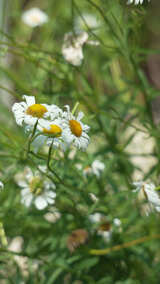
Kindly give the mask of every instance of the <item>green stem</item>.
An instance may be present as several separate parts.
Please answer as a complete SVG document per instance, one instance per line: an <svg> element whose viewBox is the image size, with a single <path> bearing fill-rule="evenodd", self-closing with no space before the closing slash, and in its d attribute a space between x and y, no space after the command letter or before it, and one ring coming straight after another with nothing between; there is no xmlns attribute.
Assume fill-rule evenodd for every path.
<svg viewBox="0 0 160 284"><path fill-rule="evenodd" d="M124 248L128 248L138 244L143 243L150 240L155 239L159 239L160 237L159 233L158 235L147 236L128 242L127 242L123 244L118 245L108 248L100 250L95 249L91 249L89 252L90 254L95 255L105 255L114 251L117 251Z"/></svg>
<svg viewBox="0 0 160 284"><path fill-rule="evenodd" d="M52 140L52 142L49 148L48 156L47 161L47 167L50 172L52 172L59 181L61 183L64 185L64 182L63 181L56 172L52 169L50 165L50 161L51 157L53 144L54 140Z"/></svg>
<svg viewBox="0 0 160 284"><path fill-rule="evenodd" d="M8 243L5 233L4 229L3 224L4 223L0 222L0 236L1 242L3 247L4 245L4 247L8 245Z"/></svg>
<svg viewBox="0 0 160 284"><path fill-rule="evenodd" d="M38 118L34 126L33 131L31 135L28 140L28 144L26 154L27 158L28 156L28 155L30 152L30 147L33 140L33 138L35 134L38 122Z"/></svg>

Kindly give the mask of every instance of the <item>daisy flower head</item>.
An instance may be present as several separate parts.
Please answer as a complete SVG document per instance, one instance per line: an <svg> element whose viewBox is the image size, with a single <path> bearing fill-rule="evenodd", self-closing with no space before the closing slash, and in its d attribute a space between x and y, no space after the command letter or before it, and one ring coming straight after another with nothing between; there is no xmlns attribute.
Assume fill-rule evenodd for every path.
<svg viewBox="0 0 160 284"><path fill-rule="evenodd" d="M40 26L46 23L47 21L48 23L48 15L38 8L32 8L32 9L25 11L22 15L22 21L27 25L33 28L39 26Z"/></svg>
<svg viewBox="0 0 160 284"><path fill-rule="evenodd" d="M91 223L96 224L96 226L97 234L101 236L107 241L109 241L111 237L112 232L111 228L111 224L103 214L99 213L95 213L90 215L89 216L89 221L90 219Z"/></svg>
<svg viewBox="0 0 160 284"><path fill-rule="evenodd" d="M76 66L80 66L84 57L82 48L83 44L87 41L88 37L88 35L86 32L76 33L68 32L70 33L65 34L64 38L64 42L62 46L62 54L66 61L67 61L73 65Z"/></svg>
<svg viewBox="0 0 160 284"><path fill-rule="evenodd" d="M98 160L94 160L92 164L90 165L92 166L88 166L83 169L83 175L85 176L94 174L92 175L94 175L98 178L100 177L101 173L102 172L103 172L105 168L105 164Z"/></svg>
<svg viewBox="0 0 160 284"><path fill-rule="evenodd" d="M87 43L91 45L98 45L99 43L98 41L90 40L88 40L88 33L84 31L81 31L77 32L70 32L64 35L64 42L62 46L62 54L66 61L67 61L73 65L76 66L80 66L84 57L83 54L83 49L82 49L84 44Z"/></svg>
<svg viewBox="0 0 160 284"><path fill-rule="evenodd" d="M88 132L90 128L89 126L82 123L81 120L82 119L84 115L83 112L79 112L76 118L70 111L70 107L67 105L66 107L67 111L63 113L63 135L64 143L65 141L68 145L72 144L79 149L86 150L87 147L90 139L87 133Z"/></svg>
<svg viewBox="0 0 160 284"><path fill-rule="evenodd" d="M60 117L52 121L47 120L43 119L40 120L37 126L37 128L41 133L42 131L42 135L45 135L47 140L47 144L50 145L52 142L54 147L55 146L56 148L61 147L62 147L63 150L65 147L63 140L63 131L62 124L62 120Z"/></svg>
<svg viewBox="0 0 160 284"><path fill-rule="evenodd" d="M136 190L135 188L134 192L138 192L138 199L142 201L144 200L148 201L148 206L145 206L144 210L146 215L149 215L150 212L154 211L154 209L158 212L160 212L160 198L158 194L155 189L156 188L154 184L152 183L146 183L142 181L138 182L134 182L133 185L136 186Z"/></svg>
<svg viewBox="0 0 160 284"><path fill-rule="evenodd" d="M39 104L36 103L35 98L34 96L30 96L24 95L23 98L25 100L24 102L16 103L12 106L12 111L14 114L16 121L17 124L21 126L22 126L24 122L27 125L33 126L37 122L37 118L38 119L49 117L53 117L51 118L58 116L61 110L56 106L55 105Z"/></svg>
<svg viewBox="0 0 160 284"><path fill-rule="evenodd" d="M55 200L56 194L53 190L55 189L55 184L49 180L44 178L43 174L41 174L38 172L33 172L30 168L26 167L23 173L20 173L15 176L15 180L18 185L22 188L21 193L21 203L28 207L29 207L33 202L38 210L42 210L46 208L49 204L54 204Z"/></svg>
<svg viewBox="0 0 160 284"><path fill-rule="evenodd" d="M104 171L105 167L105 164L98 160L97 160L93 161L93 162L91 166L92 171L95 176L99 178L102 171Z"/></svg>

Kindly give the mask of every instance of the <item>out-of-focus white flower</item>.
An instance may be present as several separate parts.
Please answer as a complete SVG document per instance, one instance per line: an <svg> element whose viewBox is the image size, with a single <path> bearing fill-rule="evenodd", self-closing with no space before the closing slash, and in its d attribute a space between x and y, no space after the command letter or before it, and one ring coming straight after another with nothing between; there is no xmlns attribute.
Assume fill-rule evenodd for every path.
<svg viewBox="0 0 160 284"><path fill-rule="evenodd" d="M155 190L155 185L152 183L146 183L142 181L138 182L134 182L133 185L136 186L136 190L134 190L134 192L138 192L138 199L142 201L144 200L148 201L148 203L144 205L144 211L146 215L147 215L155 209L156 211L160 212L160 198L158 194Z"/></svg>
<svg viewBox="0 0 160 284"><path fill-rule="evenodd" d="M83 52L81 47L76 48L72 46L73 45L66 47L68 46L63 45L62 48L62 53L66 61L67 61L73 65L76 66L80 66L82 62L83 58Z"/></svg>
<svg viewBox="0 0 160 284"><path fill-rule="evenodd" d="M84 31L82 31L73 33L72 32L68 33L64 36L64 42L62 46L62 53L66 61L67 61L73 65L76 66L82 65L81 64L84 57L82 48L85 43L87 43L91 45L97 45L99 44L98 41L92 41L94 40L89 41L88 38L88 33Z"/></svg>
<svg viewBox="0 0 160 284"><path fill-rule="evenodd" d="M80 30L89 29L87 28L94 30L92 29L97 29L100 25L100 23L98 19L97 19L95 15L86 13L85 13L83 14L82 15L82 16L77 17L75 21L75 26L76 30Z"/></svg>
<svg viewBox="0 0 160 284"><path fill-rule="evenodd" d="M42 210L46 208L49 204L54 204L56 195L57 194L50 189L55 189L55 184L49 180L45 178L44 179L43 173L41 176L37 170L34 174L29 167L25 168L24 173L17 174L15 177L15 180L20 187L22 187L21 194L21 202L26 205L25 206L29 207L33 201L37 209Z"/></svg>
<svg viewBox="0 0 160 284"><path fill-rule="evenodd" d="M113 222L114 225L119 227L120 225L121 227L121 220L117 218L115 218L114 217Z"/></svg>
<svg viewBox="0 0 160 284"><path fill-rule="evenodd" d="M16 253L20 253L22 250L23 243L24 241L22 237L20 236L16 236L18 237L13 238L10 243L8 247L8 250ZM15 261L21 270L21 271L24 276L28 276L28 258L23 256L15 255L13 256Z"/></svg>
<svg viewBox="0 0 160 284"><path fill-rule="evenodd" d="M86 166L88 167L84 168L83 173L85 176L88 175L92 174L96 175L97 178L99 178L101 173L104 169L105 168L105 164L98 160L96 160L90 165L92 166Z"/></svg>
<svg viewBox="0 0 160 284"><path fill-rule="evenodd" d="M145 0L128 0L127 4L130 4L134 3L135 5L142 4L143 4L143 1ZM151 0L147 0L149 1Z"/></svg>
<svg viewBox="0 0 160 284"><path fill-rule="evenodd" d="M8 250L13 252L17 252L18 253L22 251L23 242L24 242L23 238L20 236L16 236L18 237L13 238L8 247Z"/></svg>
<svg viewBox="0 0 160 284"><path fill-rule="evenodd" d="M93 223L98 224L97 230L97 234L101 236L106 240L104 241L109 241L111 239L112 235L113 232L118 230L118 232L122 232L121 223L120 219L116 218L113 219L112 223L108 222L106 217L103 214L99 213L95 213L90 215L89 216L89 220Z"/></svg>
<svg viewBox="0 0 160 284"><path fill-rule="evenodd" d="M1 191L4 187L4 184L0 181L0 189Z"/></svg>
<svg viewBox="0 0 160 284"><path fill-rule="evenodd" d="M92 163L91 167L94 175L97 175L95 176L99 177L101 172L105 169L105 167L104 163L100 162L102 161L96 160Z"/></svg>
<svg viewBox="0 0 160 284"><path fill-rule="evenodd" d="M86 166L83 170L83 175L86 176L92 174L93 174L93 172L91 166Z"/></svg>
<svg viewBox="0 0 160 284"><path fill-rule="evenodd" d="M56 212L49 212L44 215L44 217L47 221L51 223L55 223L59 218L60 220L61 214L59 212L55 211Z"/></svg>
<svg viewBox="0 0 160 284"><path fill-rule="evenodd" d="M85 150L87 148L90 139L87 133L88 132L90 128L89 126L82 123L81 120L83 118L84 114L81 112L78 113L77 117L73 116L70 110L69 106L66 106L67 112L64 112L63 115L64 120L63 121L63 138L64 140L68 145L72 144L79 149Z"/></svg>
<svg viewBox="0 0 160 284"><path fill-rule="evenodd" d="M47 21L48 23L48 15L38 8L32 8L32 9L25 11L22 15L22 21L27 25L34 28L35 27L40 26L46 23Z"/></svg>
<svg viewBox="0 0 160 284"><path fill-rule="evenodd" d="M14 114L16 121L17 124L21 126L23 125L23 122L28 125L34 126L37 121L37 119L41 119L44 118L49 117L52 119L53 119L58 116L61 111L60 108L55 105L39 104L38 105L35 101L35 97L33 96L28 96L24 95L23 98L26 102L14 103L14 105L12 107L12 111Z"/></svg>
<svg viewBox="0 0 160 284"><path fill-rule="evenodd" d="M102 214L100 213L95 213L90 215L89 214L89 218L91 222L95 223L100 222L102 218Z"/></svg>
<svg viewBox="0 0 160 284"><path fill-rule="evenodd" d="M74 34L71 32L69 33L67 33L64 37L64 42L62 46L62 53L66 61L67 61L75 66L77 66L81 65L83 58L83 52L82 48L83 44L87 41L88 37L88 33L84 32L78 34Z"/></svg>

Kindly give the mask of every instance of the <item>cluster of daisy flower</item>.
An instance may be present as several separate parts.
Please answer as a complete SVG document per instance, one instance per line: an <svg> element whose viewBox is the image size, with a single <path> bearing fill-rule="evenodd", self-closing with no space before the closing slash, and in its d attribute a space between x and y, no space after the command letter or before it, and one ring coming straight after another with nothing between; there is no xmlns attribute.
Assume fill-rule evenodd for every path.
<svg viewBox="0 0 160 284"><path fill-rule="evenodd" d="M72 144L79 149L85 150L89 143L89 137L87 133L89 130L89 126L82 123L83 113L80 111L76 117L70 110L70 108L67 104L65 107L65 111L64 111L54 104L50 105L46 104L37 104L34 96L28 96L24 95L23 97L24 101L19 103L14 103L12 110L14 114L17 124L21 126L26 126L28 130L32 131L36 125L36 136L38 136L36 139L42 140L44 144L45 140L49 146L51 144L55 147L59 147L64 150Z"/></svg>

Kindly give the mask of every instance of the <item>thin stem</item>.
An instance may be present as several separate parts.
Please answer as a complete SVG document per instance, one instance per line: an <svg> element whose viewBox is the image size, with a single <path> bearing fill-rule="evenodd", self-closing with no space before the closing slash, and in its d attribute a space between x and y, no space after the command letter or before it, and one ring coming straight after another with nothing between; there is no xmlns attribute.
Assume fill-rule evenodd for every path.
<svg viewBox="0 0 160 284"><path fill-rule="evenodd" d="M54 140L52 138L52 142L49 148L48 156L47 161L47 167L50 172L52 172L59 181L61 183L64 185L65 185L63 181L56 172L52 169L50 165L50 161L51 157L53 144Z"/></svg>
<svg viewBox="0 0 160 284"><path fill-rule="evenodd" d="M74 5L80 17L84 23L86 27L88 32L96 38L101 44L102 45L106 48L109 49L116 49L116 47L112 46L110 46L106 45L100 37L92 31L92 30L88 25L83 15L82 15L80 10L76 3L74 1Z"/></svg>
<svg viewBox="0 0 160 284"><path fill-rule="evenodd" d="M50 169L50 162L52 151L53 143L54 141L53 138L49 148L47 162L47 168Z"/></svg>
<svg viewBox="0 0 160 284"><path fill-rule="evenodd" d="M33 138L35 134L38 122L38 118L34 126L33 131L31 135L28 140L28 144L26 153L27 155L28 158L28 154L30 153L30 147L33 140Z"/></svg>
<svg viewBox="0 0 160 284"><path fill-rule="evenodd" d="M100 250L92 249L89 251L90 254L95 255L105 255L111 253L109 252L117 251L124 248L128 248L138 244L143 243L150 240L155 239L156 239L160 238L160 234L156 234L158 235L148 236L147 236L140 238L139 239L124 243L124 244L114 246L110 248Z"/></svg>

